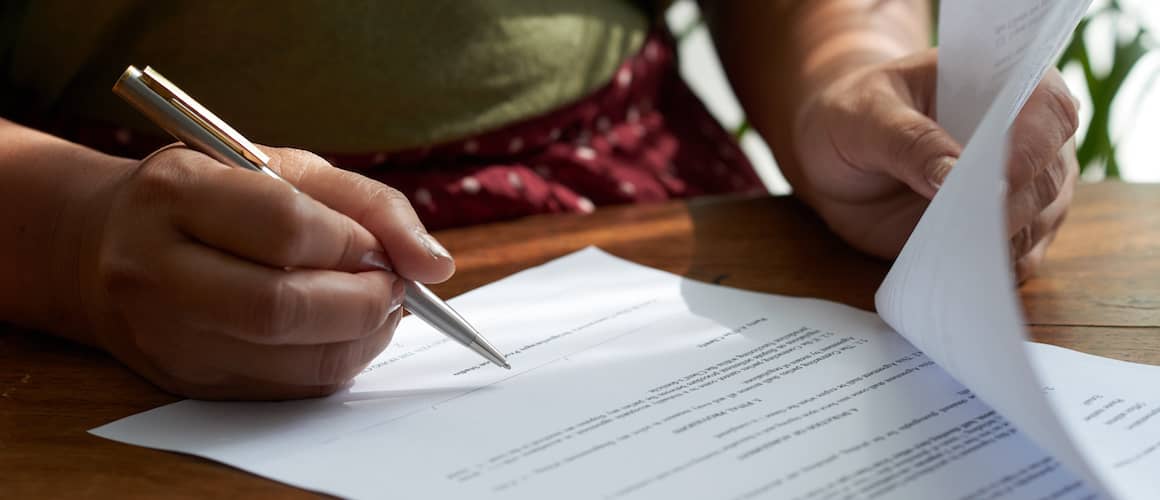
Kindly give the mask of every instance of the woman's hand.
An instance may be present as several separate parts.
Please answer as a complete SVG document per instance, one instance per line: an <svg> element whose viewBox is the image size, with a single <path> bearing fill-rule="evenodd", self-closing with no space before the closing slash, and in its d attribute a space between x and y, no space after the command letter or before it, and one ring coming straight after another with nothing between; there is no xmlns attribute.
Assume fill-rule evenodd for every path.
<svg viewBox="0 0 1160 500"><path fill-rule="evenodd" d="M268 149L272 168L301 190L255 172L228 167L184 147L166 147L142 161L137 168L106 191L104 208L85 242L81 296L91 329L104 348L150 381L175 394L204 399L285 399L327 395L346 383L386 347L399 320L405 287L400 276L427 283L445 280L455 271L451 256L424 229L405 197L391 188L333 167L311 153L287 149Z"/></svg>
<svg viewBox="0 0 1160 500"><path fill-rule="evenodd" d="M930 49L906 58L857 70L824 86L799 108L794 130L794 144L802 175L795 187L796 193L814 207L837 234L859 249L888 259L896 256L963 149L934 121L937 51ZM1041 261L1071 202L1078 171L1073 138L1078 122L1075 102L1057 71L1052 70L1035 90L1014 123L1008 169L1008 224L1013 257L1020 280L1027 279Z"/></svg>

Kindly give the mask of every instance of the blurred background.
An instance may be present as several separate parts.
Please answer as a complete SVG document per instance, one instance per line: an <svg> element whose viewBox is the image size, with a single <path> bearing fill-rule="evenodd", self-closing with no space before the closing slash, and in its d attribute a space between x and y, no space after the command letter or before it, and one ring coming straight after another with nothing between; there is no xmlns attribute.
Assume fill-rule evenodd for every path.
<svg viewBox="0 0 1160 500"><path fill-rule="evenodd" d="M1084 180L1120 179L1131 182L1160 182L1160 161L1152 147L1160 143L1160 51L1155 33L1160 33L1160 0L1095 0L1058 64L1072 91L1081 101L1079 132L1077 136L1078 152ZM711 38L702 22L694 0L677 0L666 15L669 26L678 38L682 74L721 123L740 134L740 143L772 193L787 194L791 189L779 172L768 148L757 134L745 127L744 114L731 91L714 51Z"/></svg>

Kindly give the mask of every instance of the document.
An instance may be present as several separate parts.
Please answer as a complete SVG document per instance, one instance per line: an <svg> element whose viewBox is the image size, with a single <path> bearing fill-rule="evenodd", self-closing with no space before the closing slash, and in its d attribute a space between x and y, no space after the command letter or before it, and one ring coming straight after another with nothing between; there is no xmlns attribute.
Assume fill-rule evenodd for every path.
<svg viewBox="0 0 1160 500"><path fill-rule="evenodd" d="M277 403L223 403L184 401L95 429L94 434L126 442L199 455L304 488L352 498L917 498L1089 498L1093 491L1020 430L871 313L824 301L753 293L692 281L624 261L590 248L492 284L452 300L499 346L506 346L513 372L490 366L414 319L403 319L393 345L345 392L326 399Z"/></svg>
<svg viewBox="0 0 1160 500"><path fill-rule="evenodd" d="M749 292L701 283L631 263L590 248L507 278L451 300L511 360L512 372L493 367L412 318L404 318L390 347L345 391L324 399L276 403L179 402L99 427L92 433L127 443L197 455L304 488L351 498L552 498L1021 499L1160 499L1160 367L1130 364L1028 342L1013 286L1003 215L1005 154L1011 121L1085 9L1087 0L1030 0L976 3L943 0L943 9L960 8L985 30L942 25L942 59L949 75L972 63L981 76L958 92L977 97L939 106L941 119L967 147L877 293L878 315L833 303Z"/></svg>

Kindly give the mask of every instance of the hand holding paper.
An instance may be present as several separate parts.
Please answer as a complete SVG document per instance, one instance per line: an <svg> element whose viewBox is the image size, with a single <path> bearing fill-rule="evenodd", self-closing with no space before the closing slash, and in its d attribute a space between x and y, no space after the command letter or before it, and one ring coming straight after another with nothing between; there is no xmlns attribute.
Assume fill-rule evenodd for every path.
<svg viewBox="0 0 1160 500"><path fill-rule="evenodd" d="M935 89L939 49L930 49L912 56L856 71L823 88L803 106L796 122L797 151L805 167L806 199L844 239L864 251L889 259L896 256L928 204L958 159L969 136L956 136L936 122ZM1059 73L1053 70L1038 85L1015 122L1012 134L1015 145L1009 161L1008 233L1020 278L1028 278L1043 256L1070 205L1078 171L1072 138L1078 122L1075 105ZM959 108L944 103L946 114L955 114Z"/></svg>

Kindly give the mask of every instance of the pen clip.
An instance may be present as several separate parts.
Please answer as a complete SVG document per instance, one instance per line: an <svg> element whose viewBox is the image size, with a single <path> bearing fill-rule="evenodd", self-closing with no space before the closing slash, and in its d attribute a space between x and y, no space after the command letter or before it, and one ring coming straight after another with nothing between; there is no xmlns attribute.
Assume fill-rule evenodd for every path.
<svg viewBox="0 0 1160 500"><path fill-rule="evenodd" d="M271 159L251 142L159 73L148 66L142 72L139 79L143 84L168 102L177 110L198 124L228 147L258 167L267 167Z"/></svg>

